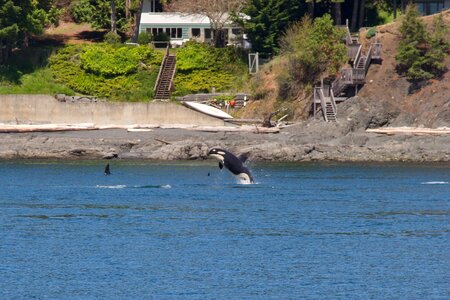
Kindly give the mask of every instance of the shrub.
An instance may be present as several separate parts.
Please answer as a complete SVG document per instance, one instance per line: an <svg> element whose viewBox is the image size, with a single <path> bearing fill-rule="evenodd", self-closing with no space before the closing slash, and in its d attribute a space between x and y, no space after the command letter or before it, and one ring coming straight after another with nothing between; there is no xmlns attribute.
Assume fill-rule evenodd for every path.
<svg viewBox="0 0 450 300"><path fill-rule="evenodd" d="M377 31L375 27L374 29L373 27L369 29L366 33L366 38L369 39L376 35Z"/></svg>
<svg viewBox="0 0 450 300"><path fill-rule="evenodd" d="M140 34L139 32L138 38L137 40L138 44L145 45L149 44L151 41L151 35L146 32L141 32Z"/></svg>
<svg viewBox="0 0 450 300"><path fill-rule="evenodd" d="M155 47L160 48L164 48L166 47L168 42L170 42L170 38L165 32L161 32L154 36L153 41L157 42L161 42L159 43L155 43ZM162 42L166 42L167 43L162 43Z"/></svg>
<svg viewBox="0 0 450 300"><path fill-rule="evenodd" d="M107 44L95 44L93 45L73 45L64 47L55 55L50 58L50 66L54 77L60 82L65 84L74 90L79 93L101 97L106 97L113 100L119 100L136 101L148 99L153 96L153 88L162 58L162 54L153 50L146 46L127 46L125 45L115 46Z"/></svg>
<svg viewBox="0 0 450 300"><path fill-rule="evenodd" d="M333 25L333 21L329 15L324 15L323 17L317 18L313 22L310 18L305 17L299 22L290 27L282 38L281 43L283 54L288 56L289 60L288 67L289 75L280 77L283 94L283 98L287 98L286 89L290 89L292 95L299 86L305 86L314 84L323 73L334 74L338 71L342 64L348 60L346 46L341 42L344 36L344 32Z"/></svg>
<svg viewBox="0 0 450 300"><path fill-rule="evenodd" d="M111 44L117 44L121 43L121 38L117 33L110 31L104 35L104 42Z"/></svg>
<svg viewBox="0 0 450 300"><path fill-rule="evenodd" d="M232 86L234 77L233 74L228 73L223 71L203 70L197 70L184 74L178 73L175 79L176 94L180 95L192 93L205 93L210 92L214 86L217 92L226 90Z"/></svg>
<svg viewBox="0 0 450 300"><path fill-rule="evenodd" d="M176 95L182 95L190 93L206 92L210 92L213 86L218 91L225 91L238 86L246 75L247 67L235 49L231 48L216 48L210 45L193 41L189 41L182 46L177 52L177 74L175 79Z"/></svg>

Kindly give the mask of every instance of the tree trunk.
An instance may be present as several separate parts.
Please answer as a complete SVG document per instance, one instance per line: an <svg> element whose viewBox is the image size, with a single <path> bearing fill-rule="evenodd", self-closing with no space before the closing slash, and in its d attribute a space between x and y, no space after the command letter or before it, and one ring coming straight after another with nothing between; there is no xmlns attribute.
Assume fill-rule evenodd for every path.
<svg viewBox="0 0 450 300"><path fill-rule="evenodd" d="M335 25L341 25L341 4L340 2L336 2L334 8L335 6Z"/></svg>
<svg viewBox="0 0 450 300"><path fill-rule="evenodd" d="M116 13L116 9L115 0L111 0L111 32L117 33L117 24Z"/></svg>
<svg viewBox="0 0 450 300"><path fill-rule="evenodd" d="M135 12L134 21L134 27L133 34L131 40L132 42L136 43L138 39L139 33L140 22L142 9L143 7L143 0L141 0L139 6L138 10Z"/></svg>
<svg viewBox="0 0 450 300"><path fill-rule="evenodd" d="M365 16L365 0L361 0L359 11L359 19L358 28L361 28L363 25L364 20Z"/></svg>
<svg viewBox="0 0 450 300"><path fill-rule="evenodd" d="M393 0L393 13L394 21L397 17L397 0Z"/></svg>
<svg viewBox="0 0 450 300"><path fill-rule="evenodd" d="M125 0L125 15L127 22L130 18L130 3L131 5L130 1L132 0Z"/></svg>
<svg viewBox="0 0 450 300"><path fill-rule="evenodd" d="M311 17L309 18L314 18L315 6L315 0L310 0L312 1L308 2L308 15Z"/></svg>
<svg viewBox="0 0 450 300"><path fill-rule="evenodd" d="M358 11L358 5L359 1L355 0L353 2L352 18L351 23L351 30L354 31L356 30L357 23Z"/></svg>

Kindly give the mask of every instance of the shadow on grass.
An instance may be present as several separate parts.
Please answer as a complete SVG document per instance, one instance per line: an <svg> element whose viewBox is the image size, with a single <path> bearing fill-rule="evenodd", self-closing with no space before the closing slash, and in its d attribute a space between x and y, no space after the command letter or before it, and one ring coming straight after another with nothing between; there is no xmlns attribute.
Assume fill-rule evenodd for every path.
<svg viewBox="0 0 450 300"><path fill-rule="evenodd" d="M80 40L82 40L92 42L102 42L106 33L106 31L83 31L75 35L74 36L74 37Z"/></svg>
<svg viewBox="0 0 450 300"><path fill-rule="evenodd" d="M49 57L60 47L58 46L30 46L30 47L18 50L13 51L6 63L0 66L0 84L20 84L21 77L26 74L32 73L36 70L47 66Z"/></svg>

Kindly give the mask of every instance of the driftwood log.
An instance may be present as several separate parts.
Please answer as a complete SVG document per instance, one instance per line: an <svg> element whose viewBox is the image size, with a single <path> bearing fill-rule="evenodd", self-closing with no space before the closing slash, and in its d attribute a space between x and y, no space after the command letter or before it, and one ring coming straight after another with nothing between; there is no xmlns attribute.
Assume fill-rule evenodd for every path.
<svg viewBox="0 0 450 300"><path fill-rule="evenodd" d="M367 129L366 128L366 132L367 132L390 135L400 134L421 135L439 135L450 134L450 128L446 127L434 128L428 128L406 127L385 127L387 128Z"/></svg>
<svg viewBox="0 0 450 300"><path fill-rule="evenodd" d="M98 126L91 123L83 123L79 124L43 124L27 125L23 124L19 125L12 125L0 124L0 133L15 133L38 132L74 131L89 130L118 129L125 129L129 131L150 131L154 128L169 129L180 129L210 132L243 132L266 133L278 133L281 129L276 127L268 128L254 125L230 126L198 126L182 124L164 125L144 124L122 125L104 125ZM160 142L164 142L161 139Z"/></svg>

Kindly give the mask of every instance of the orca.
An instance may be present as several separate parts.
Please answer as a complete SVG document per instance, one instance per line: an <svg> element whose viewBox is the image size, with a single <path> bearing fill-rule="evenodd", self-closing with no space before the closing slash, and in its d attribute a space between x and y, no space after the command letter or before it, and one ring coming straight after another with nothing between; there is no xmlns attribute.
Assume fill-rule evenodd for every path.
<svg viewBox="0 0 450 300"><path fill-rule="evenodd" d="M248 169L242 164L246 161L247 157L243 155L241 155L238 157L232 153L226 150L217 147L213 147L208 151L208 155L213 157L219 160L219 168L222 169L223 167L227 168L230 172L246 183L254 183L253 177Z"/></svg>
<svg viewBox="0 0 450 300"><path fill-rule="evenodd" d="M111 174L110 170L110 166L109 163L105 166L104 175L110 175Z"/></svg>

